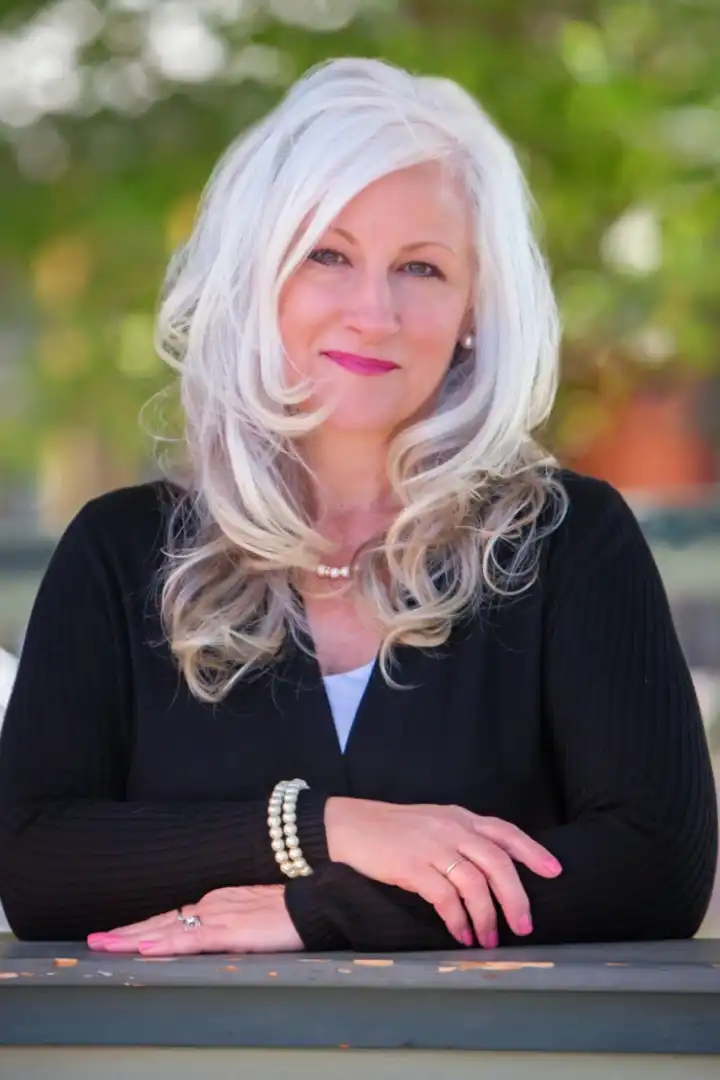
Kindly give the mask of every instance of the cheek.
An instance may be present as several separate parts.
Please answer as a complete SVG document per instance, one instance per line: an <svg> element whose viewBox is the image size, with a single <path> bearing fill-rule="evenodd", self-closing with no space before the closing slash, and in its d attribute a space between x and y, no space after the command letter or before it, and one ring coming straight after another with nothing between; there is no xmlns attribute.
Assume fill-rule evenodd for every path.
<svg viewBox="0 0 720 1080"><path fill-rule="evenodd" d="M443 290L430 288L428 282L426 288L421 291L415 282L415 289L407 291L403 299L403 322L407 335L412 341L416 351L420 349L425 356L449 359L457 342L458 328L461 323L464 311L464 305L461 300Z"/></svg>
<svg viewBox="0 0 720 1080"><path fill-rule="evenodd" d="M283 338L287 337L306 341L322 331L328 322L336 316L341 306L336 295L337 290L321 287L307 275L299 274L297 278L290 280L281 294L278 311L278 319Z"/></svg>
<svg viewBox="0 0 720 1080"><path fill-rule="evenodd" d="M289 376L295 373L307 373L310 362L311 346L323 321L323 311L313 290L306 288L301 281L294 281L289 283L281 295L278 311L278 320L281 339L288 357Z"/></svg>
<svg viewBox="0 0 720 1080"><path fill-rule="evenodd" d="M441 380L450 364L457 342L456 322L449 322L447 310L428 309L415 319L408 335L408 348L416 382L422 382L426 388L431 388Z"/></svg>

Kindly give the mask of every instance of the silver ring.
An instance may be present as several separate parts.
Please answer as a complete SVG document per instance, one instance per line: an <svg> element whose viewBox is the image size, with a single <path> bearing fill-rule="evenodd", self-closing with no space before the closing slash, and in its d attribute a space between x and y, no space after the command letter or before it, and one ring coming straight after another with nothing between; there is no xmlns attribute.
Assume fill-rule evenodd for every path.
<svg viewBox="0 0 720 1080"><path fill-rule="evenodd" d="M466 861L468 861L467 858L461 856L455 860L448 866L444 872L444 876L449 877L450 874L457 866Z"/></svg>
<svg viewBox="0 0 720 1080"><path fill-rule="evenodd" d="M183 915L181 911L178 911L177 917L177 921L182 922L184 931L191 931L203 926L200 916L192 914L187 916Z"/></svg>

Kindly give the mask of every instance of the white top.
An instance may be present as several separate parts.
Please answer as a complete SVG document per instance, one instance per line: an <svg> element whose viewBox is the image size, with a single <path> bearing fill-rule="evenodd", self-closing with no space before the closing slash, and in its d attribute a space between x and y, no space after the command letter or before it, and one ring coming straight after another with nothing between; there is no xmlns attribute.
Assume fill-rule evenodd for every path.
<svg viewBox="0 0 720 1080"><path fill-rule="evenodd" d="M356 713L365 691L375 664L374 660L365 665L347 672L324 676L323 680L327 697L330 705L341 749L344 752Z"/></svg>

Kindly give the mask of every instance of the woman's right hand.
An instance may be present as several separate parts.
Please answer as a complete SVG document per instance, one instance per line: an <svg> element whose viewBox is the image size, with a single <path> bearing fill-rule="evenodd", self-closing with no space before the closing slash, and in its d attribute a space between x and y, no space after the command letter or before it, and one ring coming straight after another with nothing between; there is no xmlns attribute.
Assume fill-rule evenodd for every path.
<svg viewBox="0 0 720 1080"><path fill-rule="evenodd" d="M498 944L496 912L491 893L497 899L513 932L522 936L532 932L530 905L514 864L520 861L539 876L555 878L563 869L553 855L512 823L496 818L479 816L462 807L434 805L407 805L332 796L326 803L325 822L330 859L347 864L365 876L419 894L434 907L456 940L465 945L472 944L468 913L480 944L490 949Z"/></svg>

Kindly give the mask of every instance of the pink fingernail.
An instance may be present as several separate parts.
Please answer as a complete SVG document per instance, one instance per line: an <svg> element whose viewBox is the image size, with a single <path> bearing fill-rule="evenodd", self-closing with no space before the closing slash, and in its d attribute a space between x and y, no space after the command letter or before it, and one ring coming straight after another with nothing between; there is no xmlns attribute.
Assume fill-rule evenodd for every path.
<svg viewBox="0 0 720 1080"><path fill-rule="evenodd" d="M110 933L96 933L88 936L87 941L94 943L99 943L114 942L122 940L121 936Z"/></svg>
<svg viewBox="0 0 720 1080"><path fill-rule="evenodd" d="M558 874L562 872L562 866L557 859L551 858L546 861L545 866L547 872L554 874Z"/></svg>
<svg viewBox="0 0 720 1080"><path fill-rule="evenodd" d="M485 937L485 948L496 948L498 945L498 935L496 931L490 931Z"/></svg>
<svg viewBox="0 0 720 1080"><path fill-rule="evenodd" d="M471 931L467 930L463 930L461 934L461 939L463 944L467 947L471 947L473 944L473 937Z"/></svg>
<svg viewBox="0 0 720 1080"><path fill-rule="evenodd" d="M533 928L532 920L529 914L525 914L518 920L518 929L520 934L529 934L532 932Z"/></svg>

